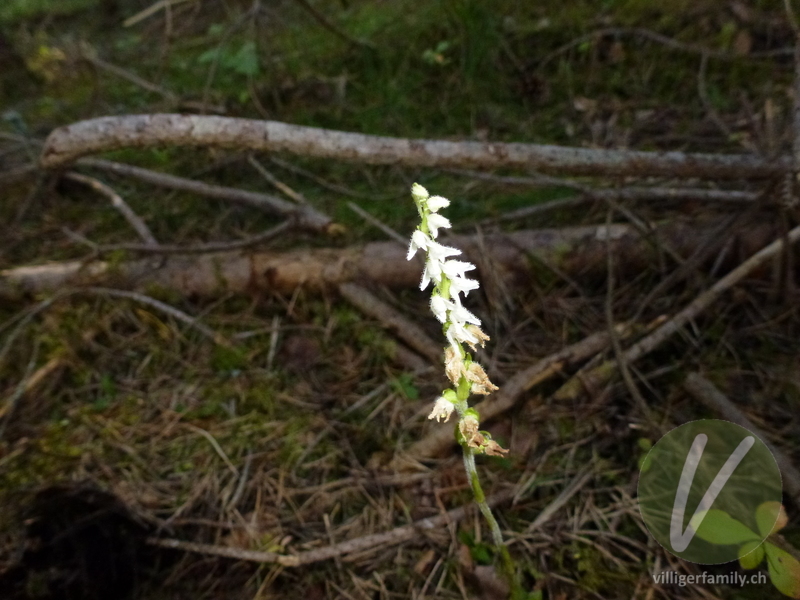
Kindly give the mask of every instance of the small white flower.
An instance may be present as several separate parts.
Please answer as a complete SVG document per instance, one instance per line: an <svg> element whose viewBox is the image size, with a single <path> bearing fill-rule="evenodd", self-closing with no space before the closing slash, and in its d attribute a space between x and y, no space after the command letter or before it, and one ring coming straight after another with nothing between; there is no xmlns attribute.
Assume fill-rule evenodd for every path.
<svg viewBox="0 0 800 600"><path fill-rule="evenodd" d="M430 305L431 310L439 321L443 323L447 322L447 311L453 308L453 303L445 299L438 294L432 294Z"/></svg>
<svg viewBox="0 0 800 600"><path fill-rule="evenodd" d="M462 261L454 260L447 260L442 267L443 272L450 278L464 277L466 271L474 270L476 268L473 264Z"/></svg>
<svg viewBox="0 0 800 600"><path fill-rule="evenodd" d="M451 278L450 292L451 298L456 299L458 298L458 294L463 292L466 297L469 291L479 288L479 284L477 281L468 279L463 277L457 277L455 278Z"/></svg>
<svg viewBox="0 0 800 600"><path fill-rule="evenodd" d="M473 314L461 305L460 300L452 303L451 318L454 322L465 323L470 323L476 325L480 325L481 321Z"/></svg>
<svg viewBox="0 0 800 600"><path fill-rule="evenodd" d="M451 223L447 218L435 213L431 213L427 215L427 224L431 237L435 239L438 235L438 229L443 228L447 229L451 228Z"/></svg>
<svg viewBox="0 0 800 600"><path fill-rule="evenodd" d="M427 251L429 256L432 260L436 260L443 263L448 257L461 255L461 251L455 248L442 245L430 239L427 243Z"/></svg>
<svg viewBox="0 0 800 600"><path fill-rule="evenodd" d="M435 402L433 409L428 418L429 419L435 419L440 422L443 421L447 421L453 412L455 407L453 403L442 396L440 396Z"/></svg>
<svg viewBox="0 0 800 600"><path fill-rule="evenodd" d="M411 260L418 250L427 250L433 242L427 235L417 228L412 235L407 256L407 260Z"/></svg>
<svg viewBox="0 0 800 600"><path fill-rule="evenodd" d="M420 286L420 290L424 290L432 280L437 284L441 283L442 271L441 262L433 260L429 256L424 270Z"/></svg>
<svg viewBox="0 0 800 600"><path fill-rule="evenodd" d="M417 202L421 202L425 200L429 197L428 191L422 186L416 183L413 183L411 191L413 199Z"/></svg>
<svg viewBox="0 0 800 600"><path fill-rule="evenodd" d="M443 197L439 196L432 196L426 202L427 209L435 213L441 209L446 207L450 205L450 201Z"/></svg>
<svg viewBox="0 0 800 600"><path fill-rule="evenodd" d="M463 324L456 322L452 322L446 333L447 338L456 352L456 353L460 355L462 350L460 344L465 342L473 344L478 343L478 338L466 329Z"/></svg>

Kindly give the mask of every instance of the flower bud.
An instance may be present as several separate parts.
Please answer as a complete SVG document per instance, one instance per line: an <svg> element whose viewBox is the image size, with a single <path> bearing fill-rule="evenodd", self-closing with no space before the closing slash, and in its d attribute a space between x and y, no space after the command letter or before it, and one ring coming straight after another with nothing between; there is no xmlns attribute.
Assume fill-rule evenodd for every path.
<svg viewBox="0 0 800 600"><path fill-rule="evenodd" d="M428 191L422 186L416 183L414 183L411 190L412 197L416 203L420 203L426 200L429 196Z"/></svg>

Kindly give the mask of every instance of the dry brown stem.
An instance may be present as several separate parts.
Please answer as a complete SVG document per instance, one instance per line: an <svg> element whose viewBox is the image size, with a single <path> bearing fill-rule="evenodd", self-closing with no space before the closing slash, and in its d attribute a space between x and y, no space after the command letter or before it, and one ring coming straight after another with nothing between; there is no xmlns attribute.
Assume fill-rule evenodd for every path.
<svg viewBox="0 0 800 600"><path fill-rule="evenodd" d="M40 159L42 167L50 169L60 168L85 155L124 148L181 145L289 152L300 155L367 163L424 167L507 168L535 169L544 173L574 175L695 177L706 179L756 179L770 177L787 170L788 159L769 160L747 155L690 154L681 152L651 152L620 150L602 150L518 143L463 142L396 138L338 131L276 122L214 116L166 114L148 114L91 119L55 129L47 138Z"/></svg>

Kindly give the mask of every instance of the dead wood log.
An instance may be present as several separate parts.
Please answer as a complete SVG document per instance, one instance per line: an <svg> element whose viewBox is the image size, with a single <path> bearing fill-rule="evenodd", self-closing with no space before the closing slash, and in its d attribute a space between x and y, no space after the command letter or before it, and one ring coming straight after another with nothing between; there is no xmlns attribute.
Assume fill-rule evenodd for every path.
<svg viewBox="0 0 800 600"><path fill-rule="evenodd" d="M792 163L788 158L771 160L749 155L694 154L679 152L652 152L625 150L605 150L518 143L409 139L370 135L274 122L215 116L167 114L104 117L79 122L53 130L44 144L40 160L42 167L52 169L66 166L81 156L124 148L184 145L244 149L275 152L284 151L300 155L375 164L394 164L412 167L448 167L490 169L505 168L534 169L543 173L570 175L694 177L705 179L762 179L785 173Z"/></svg>
<svg viewBox="0 0 800 600"><path fill-rule="evenodd" d="M410 287L418 284L422 269L421 259L406 261L406 250L393 240L342 249L300 249L287 252L227 252L188 256L172 255L155 264L150 258L120 262L94 261L69 261L0 270L0 297L11 298L54 291L71 286L98 286L144 290L153 286L175 290L187 295L208 296L226 292L290 292L301 285L313 289L332 288L349 281L370 281L395 288ZM621 258L620 269L635 272L647 267L655 252L651 243L633 228L626 225L599 226L533 230L485 235L482 243L474 236L454 236L445 238L446 244L461 248L467 260L480 263L483 258L502 271L497 274L512 283L531 278L531 266L543 263L566 273L583 277L601 276L605 271L605 236L611 237L611 250ZM657 235L677 253L685 257L714 230L716 219L705 222L678 220L657 228ZM737 240L748 255L777 236L774 226L754 223Z"/></svg>

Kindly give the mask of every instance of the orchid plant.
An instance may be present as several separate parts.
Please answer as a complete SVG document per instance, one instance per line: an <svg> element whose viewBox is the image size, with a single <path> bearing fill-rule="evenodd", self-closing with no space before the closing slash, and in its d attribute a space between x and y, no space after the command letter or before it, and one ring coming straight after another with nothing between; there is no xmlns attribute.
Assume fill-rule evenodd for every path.
<svg viewBox="0 0 800 600"><path fill-rule="evenodd" d="M476 502L489 525L494 544L501 554L507 575L513 580L513 566L508 552L503 543L500 528L486 501L478 476L475 461L475 454L502 456L508 452L492 439L488 432L480 430L479 413L467 403L470 393L487 395L498 389L489 379L482 366L474 361L470 353L465 350L465 343L474 353L479 345L483 347L490 338L480 329L481 321L463 306L462 297L479 288L479 282L467 277L466 273L475 269L475 265L452 258L461 255L461 250L438 243L439 229L449 229L452 223L438 212L451 203L441 196L430 196L427 190L419 184L413 184L411 193L422 221L412 235L407 257L410 261L420 250L427 256L419 290L424 290L433 282L430 307L434 315L443 325L443 331L448 343L444 351L444 365L446 374L454 387L446 390L438 397L428 418L446 422L455 411L458 418L456 437L463 449L464 466Z"/></svg>

